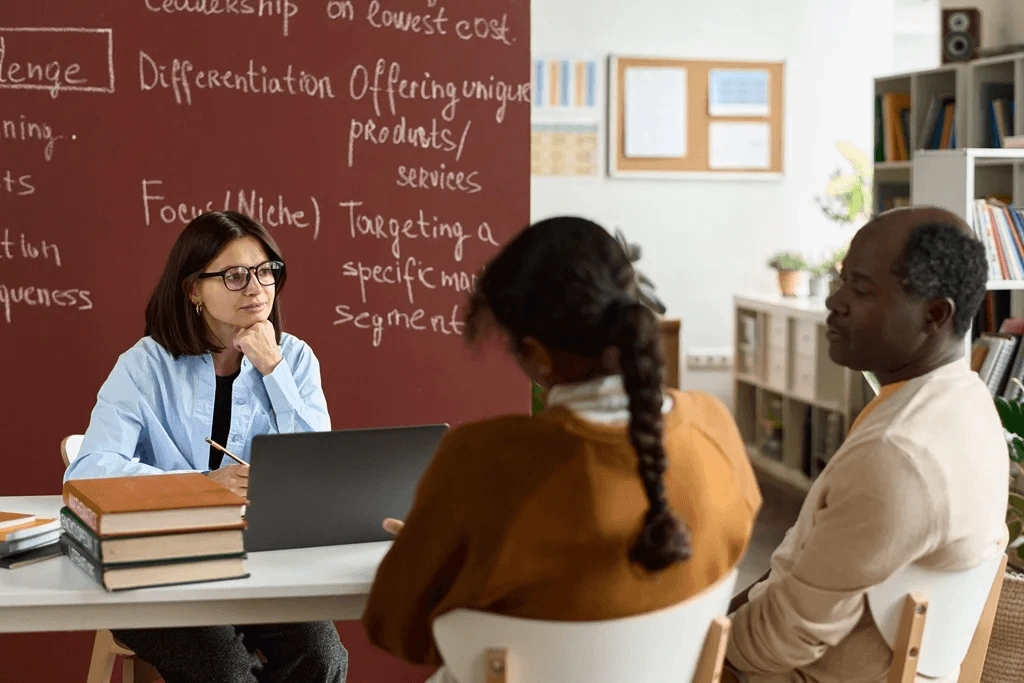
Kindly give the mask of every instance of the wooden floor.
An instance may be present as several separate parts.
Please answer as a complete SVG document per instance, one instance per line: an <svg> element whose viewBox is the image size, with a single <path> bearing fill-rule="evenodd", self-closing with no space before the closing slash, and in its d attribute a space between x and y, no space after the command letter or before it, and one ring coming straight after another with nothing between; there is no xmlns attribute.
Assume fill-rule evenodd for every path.
<svg viewBox="0 0 1024 683"><path fill-rule="evenodd" d="M771 554L781 542L786 532L796 520L803 500L801 496L789 488L775 483L763 477L759 477L764 502L756 523L754 533L747 553L740 565L737 586L737 592L756 580L769 569Z"/></svg>

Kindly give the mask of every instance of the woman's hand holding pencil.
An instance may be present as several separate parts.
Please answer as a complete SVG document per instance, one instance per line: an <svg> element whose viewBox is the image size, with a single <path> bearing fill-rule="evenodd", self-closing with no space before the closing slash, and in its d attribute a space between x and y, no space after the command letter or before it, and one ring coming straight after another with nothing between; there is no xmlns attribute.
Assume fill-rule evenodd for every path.
<svg viewBox="0 0 1024 683"><path fill-rule="evenodd" d="M240 464L223 466L208 473L210 478L243 498L247 498L249 470L249 464L208 437L206 441L213 447Z"/></svg>

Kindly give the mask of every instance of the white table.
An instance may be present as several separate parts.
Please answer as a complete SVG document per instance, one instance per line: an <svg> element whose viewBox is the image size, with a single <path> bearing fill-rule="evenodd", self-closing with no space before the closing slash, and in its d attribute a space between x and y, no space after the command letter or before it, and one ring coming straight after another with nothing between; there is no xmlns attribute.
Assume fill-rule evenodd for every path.
<svg viewBox="0 0 1024 683"><path fill-rule="evenodd" d="M255 623L282 623L325 620L339 621L361 618L375 572L391 543L377 543L250 553L244 564L251 577L235 580L108 593L92 579L63 556L11 570L0 569L0 632L80 631L85 630L196 626ZM27 497L0 497L0 510L34 514L45 517L57 517L62 503L61 496L35 496Z"/></svg>

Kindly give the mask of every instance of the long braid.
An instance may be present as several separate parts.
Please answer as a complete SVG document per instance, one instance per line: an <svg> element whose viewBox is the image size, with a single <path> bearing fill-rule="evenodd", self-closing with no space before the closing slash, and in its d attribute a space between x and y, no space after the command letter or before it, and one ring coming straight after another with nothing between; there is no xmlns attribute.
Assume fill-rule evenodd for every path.
<svg viewBox="0 0 1024 683"><path fill-rule="evenodd" d="M662 364L658 323L653 313L634 297L636 275L624 250L601 226L579 217L557 217L532 225L509 243L485 268L469 301L465 332L470 342L482 339L491 328L506 334L514 353L521 353L523 340L533 339L549 350L594 359L608 375L616 371L614 363L602 364L606 350L617 350L630 411L628 438L638 456L638 470L649 504L639 536L630 551L630 559L653 572L690 558L691 550L688 528L674 515L665 496L663 478L667 464L662 437Z"/></svg>
<svg viewBox="0 0 1024 683"><path fill-rule="evenodd" d="M638 301L623 297L613 301L611 312L617 323L615 343L619 350L624 386L629 399L630 419L628 429L629 438L638 456L638 471L649 501L649 509L645 516L643 528L630 554L631 559L651 571L659 571L674 563L687 560L691 553L689 532L670 509L664 491L663 478L667 465L663 442L662 387L663 367L657 321L651 311Z"/></svg>

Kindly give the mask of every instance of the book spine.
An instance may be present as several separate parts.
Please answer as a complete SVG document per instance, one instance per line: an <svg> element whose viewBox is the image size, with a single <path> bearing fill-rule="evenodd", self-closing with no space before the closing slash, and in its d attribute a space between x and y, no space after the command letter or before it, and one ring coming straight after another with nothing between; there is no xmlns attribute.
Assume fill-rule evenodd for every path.
<svg viewBox="0 0 1024 683"><path fill-rule="evenodd" d="M63 538L62 543L65 553L71 561L74 564L105 588L101 569L91 562L74 543L66 538Z"/></svg>
<svg viewBox="0 0 1024 683"><path fill-rule="evenodd" d="M83 502L73 493L66 493L66 503L68 508L84 523L95 532L99 534L99 522L97 514Z"/></svg>
<svg viewBox="0 0 1024 683"><path fill-rule="evenodd" d="M102 562L102 556L100 544L100 540L85 527L73 517L69 509L63 509L61 512L61 527L63 532L75 540L89 553L98 561Z"/></svg>

